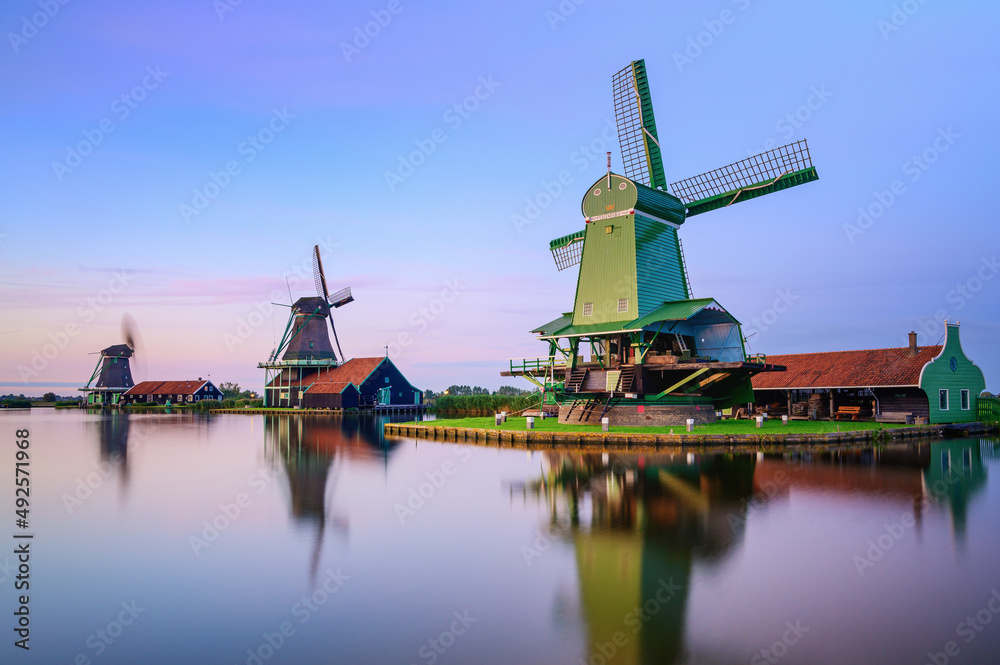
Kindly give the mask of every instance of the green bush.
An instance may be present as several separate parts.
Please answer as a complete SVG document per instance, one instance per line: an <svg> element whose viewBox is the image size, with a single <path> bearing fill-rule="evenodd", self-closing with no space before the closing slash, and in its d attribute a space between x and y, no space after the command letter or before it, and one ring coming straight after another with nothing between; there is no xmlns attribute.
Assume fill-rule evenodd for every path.
<svg viewBox="0 0 1000 665"><path fill-rule="evenodd" d="M4 400L2 403L3 406L9 408L31 408L31 401L27 399L21 399L15 398Z"/></svg>
<svg viewBox="0 0 1000 665"><path fill-rule="evenodd" d="M540 404L540 393L530 393L526 395L511 396L503 395L444 395L438 398L434 406L435 411L451 413L492 413L502 411L512 413Z"/></svg>

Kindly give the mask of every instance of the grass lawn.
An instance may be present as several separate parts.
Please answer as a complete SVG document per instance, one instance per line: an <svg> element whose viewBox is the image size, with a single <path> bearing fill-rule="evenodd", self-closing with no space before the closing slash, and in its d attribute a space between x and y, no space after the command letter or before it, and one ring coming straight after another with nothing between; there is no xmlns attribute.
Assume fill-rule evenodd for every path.
<svg viewBox="0 0 1000 665"><path fill-rule="evenodd" d="M887 423L841 421L789 421L788 425L782 425L781 419L765 421L763 428L757 429L755 420L726 420L704 425L695 426L693 435L709 435L714 434L725 435L740 434L749 435L772 434L803 434L841 432L861 430L869 430L904 426L899 424ZM473 418L451 419L417 422L407 424L488 429L517 430L526 430L526 417L510 417L505 424L497 428L493 416ZM559 424L556 418L535 418L535 430L542 431L573 432L601 432L601 427L590 425ZM653 434L687 434L686 429L683 425L672 427L611 427L610 432L648 433Z"/></svg>

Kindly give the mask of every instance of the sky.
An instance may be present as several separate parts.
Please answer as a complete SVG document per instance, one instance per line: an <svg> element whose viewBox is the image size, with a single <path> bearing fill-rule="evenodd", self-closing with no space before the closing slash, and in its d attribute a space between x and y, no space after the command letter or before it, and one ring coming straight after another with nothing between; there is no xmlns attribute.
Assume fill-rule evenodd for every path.
<svg viewBox="0 0 1000 665"><path fill-rule="evenodd" d="M583 228L580 198L605 171L605 151L622 172L614 123L610 77L632 60L645 58L668 183L798 139L808 139L819 181L690 219L680 230L695 297L713 297L742 322L752 352L785 353L904 346L910 329L924 346L941 340L943 319L960 320L964 350L985 372L988 390L1000 390L1000 270L993 166L1000 147L996 126L1000 86L999 6L985 3L871 0L815 3L720 0L699 3L577 0L489 3L366 0L352 3L185 0L170 2L11 0L0 7L0 201L0 393L83 386L97 361L93 352L120 342L123 315L134 318L141 336L135 379L211 378L259 390L264 374L255 365L269 356L287 323L289 301L314 294L310 252L319 243L330 289L351 285L356 301L334 312L337 331L346 357L389 355L414 385L439 391L454 383L498 388L508 360L547 352L529 330L572 308L576 273L556 270L547 241Z"/></svg>

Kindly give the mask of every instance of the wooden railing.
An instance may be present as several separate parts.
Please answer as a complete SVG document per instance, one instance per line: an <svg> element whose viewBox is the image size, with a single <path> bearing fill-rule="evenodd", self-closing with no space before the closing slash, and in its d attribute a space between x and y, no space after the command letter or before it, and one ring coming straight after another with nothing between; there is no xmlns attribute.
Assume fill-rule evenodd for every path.
<svg viewBox="0 0 1000 665"><path fill-rule="evenodd" d="M994 397L977 397L977 420L981 422L993 423L995 424L1000 423L1000 398Z"/></svg>
<svg viewBox="0 0 1000 665"><path fill-rule="evenodd" d="M530 358L510 359L509 364L511 372L524 372L547 373L552 369L561 370L566 368L566 363L563 361L556 361L549 357L539 357L535 358Z"/></svg>

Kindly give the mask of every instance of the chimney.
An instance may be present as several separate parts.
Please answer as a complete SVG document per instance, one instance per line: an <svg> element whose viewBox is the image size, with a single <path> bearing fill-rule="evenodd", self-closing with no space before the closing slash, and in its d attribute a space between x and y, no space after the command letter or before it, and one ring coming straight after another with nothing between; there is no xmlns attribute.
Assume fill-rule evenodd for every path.
<svg viewBox="0 0 1000 665"><path fill-rule="evenodd" d="M909 332L909 353L910 357L916 356L918 352L917 339L917 333L913 331Z"/></svg>

